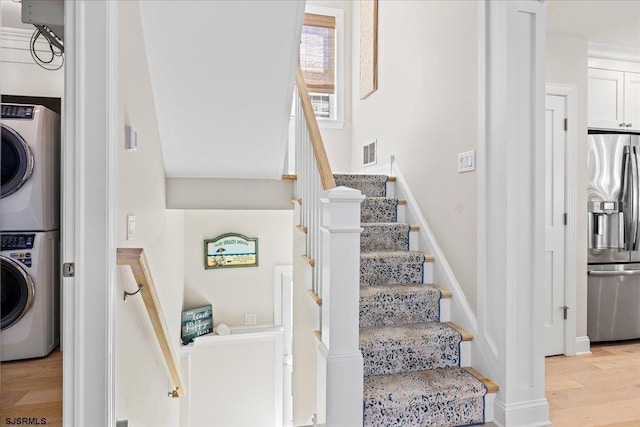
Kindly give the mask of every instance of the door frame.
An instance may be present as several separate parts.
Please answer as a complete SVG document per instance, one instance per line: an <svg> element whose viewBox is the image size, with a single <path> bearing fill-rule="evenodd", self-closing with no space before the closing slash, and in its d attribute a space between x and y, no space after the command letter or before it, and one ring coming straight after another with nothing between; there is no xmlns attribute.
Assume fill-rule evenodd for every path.
<svg viewBox="0 0 640 427"><path fill-rule="evenodd" d="M281 326L283 329L282 337L283 349L282 359L283 363L287 363L284 352L284 347L286 344L287 337L293 338L292 330L293 296L293 265L276 265L274 268L274 279L273 283L274 295L274 326ZM280 421L278 425L286 426L290 426L293 415L293 396L284 394L289 390L292 394L293 387L291 375L287 376L284 366L282 366L282 396L276 396L276 413L282 414L276 418ZM290 320L286 325L284 321L286 315L285 313L289 313Z"/></svg>
<svg viewBox="0 0 640 427"><path fill-rule="evenodd" d="M566 306L570 307L567 313L567 317L564 327L564 355L576 355L576 250L575 246L576 232L576 184L577 180L576 173L577 151L577 102L576 95L577 89L575 85L547 83L545 87L545 95L561 96L565 98L566 115L568 122L566 134L565 157L565 196L564 207L567 214L567 223L565 230L564 300Z"/></svg>
<svg viewBox="0 0 640 427"><path fill-rule="evenodd" d="M117 2L80 2L65 0L65 85L63 103L62 178L61 200L62 212L62 262L75 262L75 276L62 278L63 300L62 312L64 344L63 355L63 425L115 425L115 370L116 244L117 173L118 109L118 47Z"/></svg>

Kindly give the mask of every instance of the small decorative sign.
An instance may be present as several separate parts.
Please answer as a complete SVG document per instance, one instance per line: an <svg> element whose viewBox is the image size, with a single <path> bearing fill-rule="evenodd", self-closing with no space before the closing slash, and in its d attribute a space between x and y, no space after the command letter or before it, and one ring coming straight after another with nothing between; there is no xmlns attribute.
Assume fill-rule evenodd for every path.
<svg viewBox="0 0 640 427"><path fill-rule="evenodd" d="M205 265L205 269L211 269L225 267L239 267L258 266L257 238L249 238L243 235L235 233L227 233L213 239L204 241Z"/></svg>
<svg viewBox="0 0 640 427"><path fill-rule="evenodd" d="M203 335L208 334L213 332L213 326L212 305L208 305L188 310L182 312L182 321L181 336L183 344L185 345L192 341L197 337Z"/></svg>

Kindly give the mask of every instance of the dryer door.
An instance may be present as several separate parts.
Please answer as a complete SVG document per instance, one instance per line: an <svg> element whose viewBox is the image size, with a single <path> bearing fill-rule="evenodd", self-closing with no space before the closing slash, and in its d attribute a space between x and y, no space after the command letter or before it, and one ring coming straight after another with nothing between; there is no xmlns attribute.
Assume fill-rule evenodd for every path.
<svg viewBox="0 0 640 427"><path fill-rule="evenodd" d="M33 302L35 290L32 279L20 265L20 264L9 258L4 256L0 256L1 270L0 285L1 305L0 312L1 314L0 331L10 327L22 318L30 308Z"/></svg>
<svg viewBox="0 0 640 427"><path fill-rule="evenodd" d="M28 145L20 135L11 128L5 125L1 125L1 154L0 158L1 162L1 198L7 197L17 191L28 180L32 173L33 169L33 157Z"/></svg>

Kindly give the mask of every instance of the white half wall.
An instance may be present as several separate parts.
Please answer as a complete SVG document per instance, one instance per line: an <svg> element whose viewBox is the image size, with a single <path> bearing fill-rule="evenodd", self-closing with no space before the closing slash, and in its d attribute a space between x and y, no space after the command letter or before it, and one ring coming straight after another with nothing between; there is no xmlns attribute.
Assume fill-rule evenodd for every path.
<svg viewBox="0 0 640 427"><path fill-rule="evenodd" d="M457 173L457 153L477 149L477 78L478 58L477 23L478 6L476 2L459 1L389 1L380 0L378 14L378 90L364 100L359 100L359 37L353 37L352 74L353 96L353 133L351 160L352 170L362 170L362 146L377 139L378 162L385 163L393 155L444 253L471 307L476 310L477 218L476 172ZM359 7L355 3L353 13L353 34L359 34Z"/></svg>
<svg viewBox="0 0 640 427"><path fill-rule="evenodd" d="M586 336L587 332L587 239L586 184L587 152L587 100L588 96L587 57L588 45L587 40L581 38L551 34L547 34L546 51L546 63L545 78L547 83L575 85L576 89L577 109L577 122L576 126L577 136L576 162L575 166L576 174L576 195L575 202L576 222L575 226L576 238L574 242L576 258L576 337Z"/></svg>
<svg viewBox="0 0 640 427"><path fill-rule="evenodd" d="M291 264L292 254L292 210L273 211L199 210L184 211L185 225L184 248L185 278L185 288L184 309L210 304L213 306L213 316L215 325L222 322L232 326L244 325L245 314L256 314L257 325L274 324L274 294L273 271L275 265ZM258 238L258 267L212 269L206 270L204 266L204 241L229 232L236 232L252 238Z"/></svg>
<svg viewBox="0 0 640 427"><path fill-rule="evenodd" d="M178 350L180 343L180 329L184 276L184 230L182 211L166 211L165 206L165 172L143 38L137 1L119 3L119 79L118 190L117 241L118 247L139 247L144 249L154 280L170 334L170 340ZM159 347L140 297L130 297L125 303L120 296L125 289L132 293L137 287L129 267L119 267L117 295L116 360L116 420L129 420L129 425L179 426L180 399L168 398L168 392L173 389ZM132 126L138 131L138 151L125 151L125 124ZM134 240L126 240L126 216L136 214L136 231Z"/></svg>

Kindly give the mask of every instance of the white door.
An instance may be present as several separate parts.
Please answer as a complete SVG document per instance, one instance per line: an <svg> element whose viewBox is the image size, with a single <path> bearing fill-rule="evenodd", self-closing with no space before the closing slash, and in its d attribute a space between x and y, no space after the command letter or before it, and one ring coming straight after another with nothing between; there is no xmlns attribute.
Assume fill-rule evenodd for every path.
<svg viewBox="0 0 640 427"><path fill-rule="evenodd" d="M564 310L565 302L564 298L565 286L565 158L566 134L565 130L566 108L566 97L546 94L545 111L545 262L545 278L544 282L545 294L544 326L545 330L545 355L564 354Z"/></svg>
<svg viewBox="0 0 640 427"><path fill-rule="evenodd" d="M274 315L274 325L283 327L283 343L282 347L283 355L282 359L283 363L282 372L282 393L281 408L276 409L282 411L282 417L279 425L286 427L293 425L293 394L292 383L293 361L293 342L292 338L293 320L293 276L292 265L286 266L276 266L274 270L274 291L275 297L274 306L275 310Z"/></svg>
<svg viewBox="0 0 640 427"><path fill-rule="evenodd" d="M624 119L623 114L624 92L624 72L607 70L588 68L588 126L592 128L620 129Z"/></svg>

